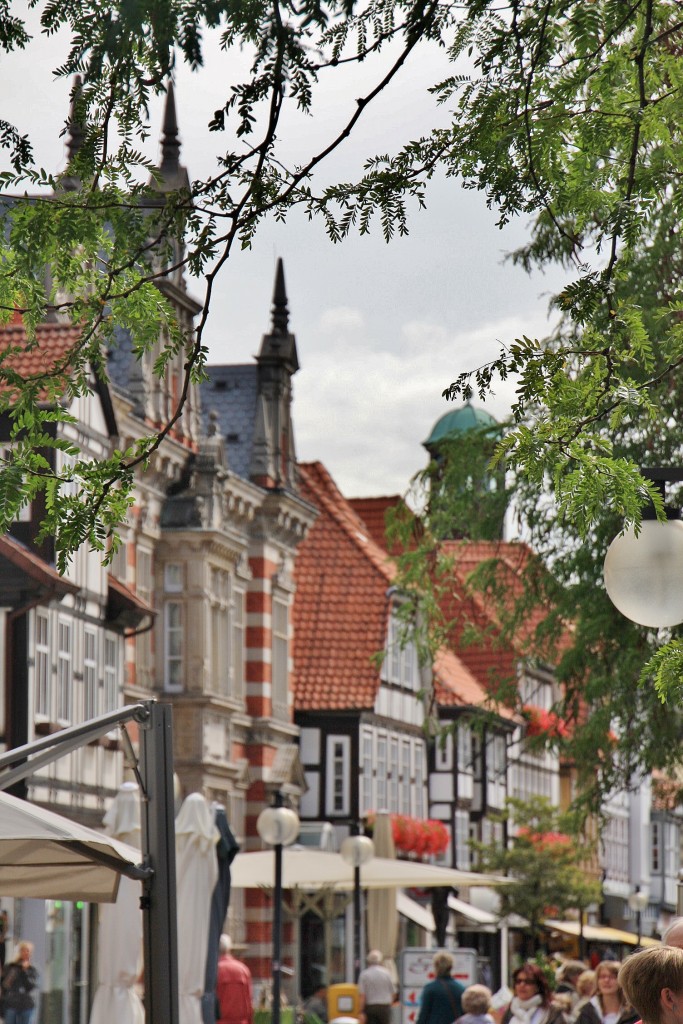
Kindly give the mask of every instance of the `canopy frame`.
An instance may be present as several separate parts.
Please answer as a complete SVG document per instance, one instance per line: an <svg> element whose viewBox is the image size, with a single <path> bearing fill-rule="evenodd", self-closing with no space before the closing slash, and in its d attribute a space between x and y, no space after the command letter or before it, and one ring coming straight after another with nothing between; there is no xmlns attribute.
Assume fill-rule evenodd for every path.
<svg viewBox="0 0 683 1024"><path fill-rule="evenodd" d="M0 790L4 790L79 747L129 721L139 724L140 758L132 764L142 793L141 810L143 867L116 865L116 870L142 882L141 907L143 914L144 978L144 1001L147 1021L164 1021L168 1024L179 1024L177 965L177 946L172 727L172 707L150 699L109 713L0 754ZM129 741L126 745L130 756L132 749Z"/></svg>

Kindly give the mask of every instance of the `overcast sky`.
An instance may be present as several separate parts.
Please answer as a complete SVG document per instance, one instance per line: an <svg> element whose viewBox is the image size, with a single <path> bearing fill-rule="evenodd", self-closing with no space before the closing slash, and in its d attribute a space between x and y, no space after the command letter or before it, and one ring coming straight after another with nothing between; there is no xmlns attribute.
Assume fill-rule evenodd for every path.
<svg viewBox="0 0 683 1024"><path fill-rule="evenodd" d="M236 251L225 268L205 337L212 363L247 362L256 354L270 320L270 303L277 257L284 258L291 328L296 335L301 368L295 379L295 428L299 459L323 461L346 496L404 493L412 475L426 464L422 445L436 419L451 408L440 395L457 374L496 356L500 344L523 334L542 337L548 332L547 297L564 280L560 272L530 278L502 259L524 239L526 225L519 223L499 231L481 193L463 190L457 181L439 177L428 190L428 211L412 210L409 236L384 244L378 225L370 235L331 245L320 225L294 213L284 225L264 223L251 251ZM61 56L54 42L39 40L35 51L7 56L0 61L0 115L33 137L38 164L56 172L64 167L65 146L59 135L68 108L68 83L54 81L51 70ZM392 89L386 93L327 171L350 180L369 155L392 150L448 114L435 109L424 88L433 79L437 53L427 51L412 60ZM205 68L199 75L180 69L176 83L176 99L182 146L181 157L192 178L211 174L219 136L209 134L205 125L225 97L226 61L241 62L210 47ZM351 110L362 84L357 78L324 82L321 101L312 118L290 117L282 133L285 157L295 163L316 149ZM506 415L513 384L500 385L486 407L494 416ZM151 110L150 156L157 158L161 124L160 102ZM201 300L202 284L190 282L189 288Z"/></svg>

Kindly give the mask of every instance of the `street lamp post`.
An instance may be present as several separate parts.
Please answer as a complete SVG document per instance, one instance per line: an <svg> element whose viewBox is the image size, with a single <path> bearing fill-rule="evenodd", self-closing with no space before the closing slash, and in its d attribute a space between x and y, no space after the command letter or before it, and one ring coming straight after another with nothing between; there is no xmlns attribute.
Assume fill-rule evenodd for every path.
<svg viewBox="0 0 683 1024"><path fill-rule="evenodd" d="M642 890L638 887L635 891L628 896L628 904L630 909L636 914L637 936L637 946L640 946L642 934L642 913L647 908L649 901L649 894L646 890Z"/></svg>
<svg viewBox="0 0 683 1024"><path fill-rule="evenodd" d="M361 883L360 872L361 866L371 860L374 855L374 845L371 839L364 835L357 834L346 837L341 844L340 853L343 859L354 868L354 982L358 981L361 965L361 924L362 920L361 907Z"/></svg>
<svg viewBox="0 0 683 1024"><path fill-rule="evenodd" d="M281 953L282 945L282 857L283 847L292 844L298 836L300 824L299 819L294 811L283 806L283 798L281 792L276 792L274 800L274 805L263 810L257 820L257 830L263 841L274 848L275 865L274 870L273 924L272 993L272 1024L280 1024Z"/></svg>

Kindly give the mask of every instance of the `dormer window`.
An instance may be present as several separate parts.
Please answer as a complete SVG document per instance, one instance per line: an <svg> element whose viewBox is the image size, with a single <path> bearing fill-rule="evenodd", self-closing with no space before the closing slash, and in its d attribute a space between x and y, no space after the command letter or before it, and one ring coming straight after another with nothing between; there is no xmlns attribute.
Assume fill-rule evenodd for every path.
<svg viewBox="0 0 683 1024"><path fill-rule="evenodd" d="M401 621L393 609L390 616L387 643L387 656L385 660L386 681L412 691L417 691L419 687L419 679L417 649L414 641L407 636L407 624Z"/></svg>

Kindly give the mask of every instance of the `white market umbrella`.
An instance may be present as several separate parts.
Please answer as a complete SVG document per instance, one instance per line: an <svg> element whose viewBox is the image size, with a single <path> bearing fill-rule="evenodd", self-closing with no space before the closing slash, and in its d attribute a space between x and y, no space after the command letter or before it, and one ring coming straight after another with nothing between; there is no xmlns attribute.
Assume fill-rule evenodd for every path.
<svg viewBox="0 0 683 1024"><path fill-rule="evenodd" d="M369 949L379 949L384 955L385 965L390 971L396 983L398 976L394 962L398 932L397 887L388 887L374 888L367 894L367 932ZM376 857L396 860L396 854L390 817L387 811L379 811L375 817L372 836ZM363 875L371 865L371 860L361 870L361 885Z"/></svg>
<svg viewBox="0 0 683 1024"><path fill-rule="evenodd" d="M366 889L393 887L403 888L441 886L463 887L497 885L509 880L502 877L441 867L412 861L374 857L361 869L361 888ZM287 847L282 852L282 884L285 889L297 888L306 891L329 888L339 891L352 891L354 887L354 869L339 854L303 847ZM272 850L237 853L231 868L231 880L233 888L249 888L270 887L274 885L274 854Z"/></svg>
<svg viewBox="0 0 683 1024"><path fill-rule="evenodd" d="M192 793L184 800L175 823L176 849L179 1016L179 1024L202 1024L201 999L203 993L209 940L209 922L213 892L218 878L218 867L216 845L220 837L209 804L200 793Z"/></svg>
<svg viewBox="0 0 683 1024"><path fill-rule="evenodd" d="M93 1002L89 1024L144 1024L144 1008L135 988L142 966L142 946L143 930L140 904L141 884L125 877L121 879L116 903L100 907L98 930L98 985ZM123 783L103 820L108 834L133 846L139 846L141 839L139 789L136 783Z"/></svg>
<svg viewBox="0 0 683 1024"><path fill-rule="evenodd" d="M0 791L0 895L5 896L92 902L112 902L116 899L121 872L139 867L142 861L142 853L128 845L39 806Z"/></svg>

